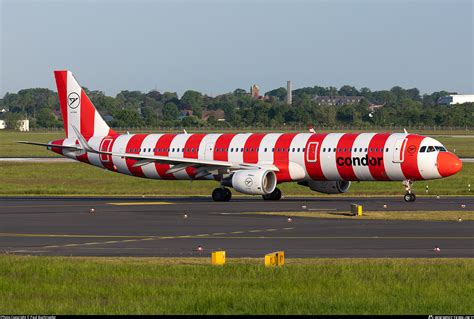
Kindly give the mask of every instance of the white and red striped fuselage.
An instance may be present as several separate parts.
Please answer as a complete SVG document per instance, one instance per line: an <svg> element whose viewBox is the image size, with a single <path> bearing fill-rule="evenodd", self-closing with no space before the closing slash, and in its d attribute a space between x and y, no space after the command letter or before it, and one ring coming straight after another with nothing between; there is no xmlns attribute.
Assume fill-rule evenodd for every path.
<svg viewBox="0 0 474 319"><path fill-rule="evenodd" d="M456 173L459 169L453 165L453 161L459 161L456 156L443 150L442 144L432 138L413 134L395 133L331 133L327 134L307 133L247 133L243 134L129 134L87 138L88 143L94 148L105 152L163 156L171 158L185 158L250 164L273 165L278 168L276 175L278 183L297 181L383 181L424 180L440 178ZM51 148L56 152L79 161L120 173L152 179L184 180L195 179L195 168L192 164L176 173L166 174L171 165L155 163L134 167L136 160L119 156L91 153L79 155L66 149ZM77 138L68 138L51 142L57 145L78 145ZM215 179L219 180L222 176L211 175L198 179ZM433 151L427 152L428 147L433 147Z"/></svg>
<svg viewBox="0 0 474 319"><path fill-rule="evenodd" d="M244 194L261 195L267 200L279 200L282 192L275 186L279 183L297 182L315 191L330 194L344 193L348 190L351 181L405 181L407 193L405 197L406 202L416 200L411 190L412 181L441 178L457 173L462 167L460 160L453 154L448 152L439 142L432 138L406 133L331 133L327 134L309 133L265 133L219 134L118 134L108 126L70 71L54 71L66 138L45 143L23 141L23 143L45 146L55 152L76 160L119 173L145 178L175 180L210 179L220 181L220 187L214 190L212 196L215 201L229 201L232 195L227 185Z"/></svg>

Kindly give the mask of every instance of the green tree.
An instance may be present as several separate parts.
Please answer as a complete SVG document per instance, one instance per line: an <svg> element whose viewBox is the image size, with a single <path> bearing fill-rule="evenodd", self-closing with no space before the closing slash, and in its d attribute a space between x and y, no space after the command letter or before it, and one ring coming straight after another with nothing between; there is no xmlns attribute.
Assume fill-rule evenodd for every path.
<svg viewBox="0 0 474 319"><path fill-rule="evenodd" d="M47 128L56 127L58 126L58 122L54 114L51 109L47 108L43 108L39 110L36 118L36 122L38 126Z"/></svg>
<svg viewBox="0 0 474 319"><path fill-rule="evenodd" d="M163 119L166 121L172 121L177 119L179 115L179 111L175 103L169 102L168 104L167 102L163 108Z"/></svg>

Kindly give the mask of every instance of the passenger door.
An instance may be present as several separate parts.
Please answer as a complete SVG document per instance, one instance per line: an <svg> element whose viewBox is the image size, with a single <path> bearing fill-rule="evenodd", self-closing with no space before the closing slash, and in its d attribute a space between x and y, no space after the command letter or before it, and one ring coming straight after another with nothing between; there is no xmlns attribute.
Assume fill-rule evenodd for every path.
<svg viewBox="0 0 474 319"><path fill-rule="evenodd" d="M318 150L319 142L310 142L306 151L307 161L308 162L316 162L317 160L317 154Z"/></svg>
<svg viewBox="0 0 474 319"><path fill-rule="evenodd" d="M396 163L402 163L404 160L404 155L407 139L405 138L400 138L396 140L395 143L393 151L393 162Z"/></svg>

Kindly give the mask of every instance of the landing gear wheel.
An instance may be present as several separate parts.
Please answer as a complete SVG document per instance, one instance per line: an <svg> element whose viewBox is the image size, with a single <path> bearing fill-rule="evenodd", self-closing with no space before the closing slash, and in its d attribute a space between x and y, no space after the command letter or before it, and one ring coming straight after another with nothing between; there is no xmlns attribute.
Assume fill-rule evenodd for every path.
<svg viewBox="0 0 474 319"><path fill-rule="evenodd" d="M407 202L414 202L416 199L416 195L413 193L406 193L404 197L404 200Z"/></svg>
<svg viewBox="0 0 474 319"><path fill-rule="evenodd" d="M232 195L229 189L225 188L217 188L213 190L212 195L212 199L217 202L224 201L228 201L231 199Z"/></svg>
<svg viewBox="0 0 474 319"><path fill-rule="evenodd" d="M226 197L225 201L230 201L232 197L232 195L231 191L227 188L225 188Z"/></svg>
<svg viewBox="0 0 474 319"><path fill-rule="evenodd" d="M262 195L263 199L266 200L272 200L277 201L275 200L280 200L282 196L281 190L279 188L275 188L275 189L272 193L264 195Z"/></svg>
<svg viewBox="0 0 474 319"><path fill-rule="evenodd" d="M403 186L404 184L406 191L406 195L405 193L404 198L405 202L413 202L416 200L416 196L415 193L412 192L412 189L413 181L409 180L405 180L404 182L403 180Z"/></svg>

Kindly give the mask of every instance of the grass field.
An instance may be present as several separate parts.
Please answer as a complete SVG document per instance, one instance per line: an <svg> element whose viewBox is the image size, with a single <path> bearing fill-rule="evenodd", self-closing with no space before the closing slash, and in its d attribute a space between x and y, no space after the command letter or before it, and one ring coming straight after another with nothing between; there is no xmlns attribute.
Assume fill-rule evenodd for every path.
<svg viewBox="0 0 474 319"><path fill-rule="evenodd" d="M157 195L200 195L209 196L218 183L214 181L168 181L144 179L115 173L81 163L29 163L1 162L0 167L0 195L130 195L145 195L150 196ZM469 193L467 184L471 183L474 187L474 163L464 163L462 171L454 176L439 180L414 182L414 190L419 195L425 194L425 185L429 186L430 195L473 195L474 191ZM332 196L384 195L394 195L403 196L404 188L401 182L356 182L351 185L348 193ZM330 196L310 191L307 187L300 186L295 183L284 183L279 186L285 196L301 195L306 196Z"/></svg>
<svg viewBox="0 0 474 319"><path fill-rule="evenodd" d="M315 218L346 219L371 220L424 220L447 221L456 221L460 216L463 221L470 221L474 220L474 211L470 208L465 210L453 211L390 211L387 206L387 211L365 211L362 216L358 216L356 217L349 214L349 212L319 211L282 212L258 212L244 213L247 214L253 214L296 217Z"/></svg>
<svg viewBox="0 0 474 319"><path fill-rule="evenodd" d="M468 314L474 312L474 259L466 259L287 259L286 265L280 268L264 268L263 259L229 259L226 265L219 267L209 265L211 259L108 258L35 257L0 255L0 313L94 314L424 314Z"/></svg>
<svg viewBox="0 0 474 319"><path fill-rule="evenodd" d="M24 140L44 143L52 140L64 138L64 132L22 132L0 131L0 157L41 157L58 156L57 154L47 150L42 147L14 143L17 141ZM443 136L443 133L455 135L450 131L435 131L433 136L446 146L451 151L456 150L456 154L461 157L474 157L474 136L468 137L457 137ZM470 131L458 133L465 135Z"/></svg>

